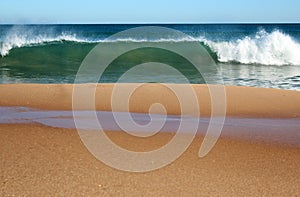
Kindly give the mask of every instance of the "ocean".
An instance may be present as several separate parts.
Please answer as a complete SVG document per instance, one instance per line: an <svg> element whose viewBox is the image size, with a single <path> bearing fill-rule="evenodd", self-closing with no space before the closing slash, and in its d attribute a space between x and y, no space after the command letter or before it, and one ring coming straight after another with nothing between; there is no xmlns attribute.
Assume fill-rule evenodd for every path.
<svg viewBox="0 0 300 197"><path fill-rule="evenodd" d="M163 24L159 25L147 24L102 24L88 25L72 24L68 25L0 25L0 83L4 84L13 83L74 83L77 72L83 60L94 47L102 43L136 43L151 42L184 43L189 42L196 43L204 47L216 64L216 70L203 74L217 77L216 83L222 83L226 85L261 87L295 90L300 90L300 24ZM159 33L150 39L146 37L138 38L127 37L119 40L107 39L113 35L122 31L141 26L160 26L170 28L185 33L187 37L169 38ZM101 82L116 82L116 78L124 72L124 65L137 64L143 56L136 55L130 55L122 58L122 62L115 63L114 69L110 70ZM162 59L172 61L175 66L182 68L192 83L204 83L196 73L177 58L167 53L157 52L152 54ZM155 75L160 79L166 79L158 82L182 83L182 81L161 71L157 71ZM131 82L157 82L157 78L147 77L148 72L138 74Z"/></svg>

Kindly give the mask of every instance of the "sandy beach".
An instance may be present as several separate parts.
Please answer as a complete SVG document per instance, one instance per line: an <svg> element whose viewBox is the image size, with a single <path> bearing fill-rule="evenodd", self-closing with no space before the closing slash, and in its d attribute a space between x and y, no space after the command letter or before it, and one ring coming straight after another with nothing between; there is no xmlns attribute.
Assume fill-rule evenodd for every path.
<svg viewBox="0 0 300 197"><path fill-rule="evenodd" d="M226 86L226 116L252 117L287 118L300 118L300 93L297 91L246 87ZM1 97L0 102L0 106L23 106L41 109L60 110L72 110L72 98L73 84L6 84L0 86ZM130 112L148 113L150 105L156 102L161 103L166 109L168 114L180 114L180 105L176 96L170 89L160 84L145 84L136 90L130 98L129 107ZM115 84L103 84L96 87L95 98L95 104L96 110L111 111L111 95ZM197 95L201 115L205 116L209 116L211 111L211 106L209 90L206 85L191 85L194 89ZM87 89L95 89L95 84L78 85ZM135 84L119 84L125 91ZM120 105L117 111L127 111L125 106ZM177 86L184 88L187 86L178 84ZM83 95L82 102L83 104L86 98ZM88 110L88 108L81 108L84 110Z"/></svg>
<svg viewBox="0 0 300 197"><path fill-rule="evenodd" d="M300 1L174 1L56 1L15 1L1 0L0 7L0 197L21 196L37 197L50 196L138 196L188 197L201 196L241 196L300 197L300 16L299 11Z"/></svg>
<svg viewBox="0 0 300 197"><path fill-rule="evenodd" d="M203 158L198 158L198 152L203 139L203 135L198 135L185 153L173 163L161 169L145 173L132 173L120 171L110 167L97 160L82 143L76 130L50 127L38 124L0 124L0 139L1 159L0 178L1 182L0 192L1 196L43 196L47 195L58 196L84 195L89 196L175 196L295 196L300 195L300 148L296 146L263 142L245 138L237 139L222 136L209 154ZM300 92L283 90L242 87L226 86L227 117L271 119L285 119L300 120ZM0 106L20 106L48 110L72 110L72 85L10 84L12 85L0 85ZM172 92L158 84L147 84L138 89L132 96L130 103L130 112L147 113L150 105L156 102L165 104L168 114L180 114L179 104ZM139 138L117 131L105 132L115 143L127 149L141 152L155 149L162 146L172 138L173 133L163 133L147 138ZM96 110L111 111L110 101L113 84L105 84L97 87L96 98ZM203 85L192 85L198 96L201 115L210 116L211 106L207 86ZM292 128L296 139L300 136L297 125ZM81 86L93 88L93 83ZM121 105L118 110L125 111ZM125 89L131 84L124 84ZM250 128L248 132L256 133ZM283 133L289 129L281 129Z"/></svg>

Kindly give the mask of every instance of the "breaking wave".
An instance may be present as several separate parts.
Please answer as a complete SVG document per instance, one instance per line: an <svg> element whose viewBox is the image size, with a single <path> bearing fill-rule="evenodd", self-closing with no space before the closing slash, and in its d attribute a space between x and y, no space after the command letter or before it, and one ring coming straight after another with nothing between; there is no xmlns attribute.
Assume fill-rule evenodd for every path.
<svg viewBox="0 0 300 197"><path fill-rule="evenodd" d="M203 41L217 54L218 61L223 62L235 62L245 64L251 64L274 65L300 65L300 44L297 42L290 36L278 30L268 33L264 30L260 30L254 37L247 36L241 39L230 41L215 42L208 40Z"/></svg>
<svg viewBox="0 0 300 197"><path fill-rule="evenodd" d="M206 46L210 52L215 54L215 59L217 62L230 63L234 62L244 64L278 65L300 65L300 43L299 43L289 35L284 33L279 30L275 30L269 33L263 30L259 31L254 36L246 36L242 38L228 41L215 41L219 38L211 39L206 39L205 37L165 38L159 38L150 40L143 38L139 39L133 38L122 38L113 40L92 38L91 37L79 36L74 33L66 32L54 33L50 31L48 32L44 32L19 28L13 28L7 32L0 42L0 53L2 57L9 55L10 51L15 48L29 47L67 42L84 43L118 42L194 42L198 42Z"/></svg>

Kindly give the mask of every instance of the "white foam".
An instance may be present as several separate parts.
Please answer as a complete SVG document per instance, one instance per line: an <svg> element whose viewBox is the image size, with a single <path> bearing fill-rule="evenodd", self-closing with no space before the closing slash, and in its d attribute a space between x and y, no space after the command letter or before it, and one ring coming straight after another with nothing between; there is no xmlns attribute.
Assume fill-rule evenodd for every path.
<svg viewBox="0 0 300 197"><path fill-rule="evenodd" d="M55 42L64 41L85 42L86 42L86 40L77 38L76 34L72 34L63 32L59 35L55 35L51 33L47 32L43 33L37 33L37 32L24 29L16 28L12 28L6 35L3 40L0 46L0 52L1 56L5 56L9 54L10 50L14 48L20 48L26 46L39 45L44 43Z"/></svg>
<svg viewBox="0 0 300 197"><path fill-rule="evenodd" d="M216 42L205 40L204 41L213 51L217 53L219 62L237 62L245 64L252 64L275 65L300 65L300 44L296 42L293 38L286 34L278 30L268 33L264 30L260 30L254 37L245 37L242 39L231 41Z"/></svg>

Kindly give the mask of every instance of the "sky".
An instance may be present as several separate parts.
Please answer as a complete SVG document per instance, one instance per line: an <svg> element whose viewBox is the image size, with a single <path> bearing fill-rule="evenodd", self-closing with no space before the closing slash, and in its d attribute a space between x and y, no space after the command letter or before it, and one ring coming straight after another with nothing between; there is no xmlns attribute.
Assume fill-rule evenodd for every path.
<svg viewBox="0 0 300 197"><path fill-rule="evenodd" d="M289 22L291 23L300 22L300 0L204 0L206 1L198 0L104 0L43 0L1 0L0 5L0 23L12 24L19 23L23 24L26 23L90 23L238 23L278 23Z"/></svg>

